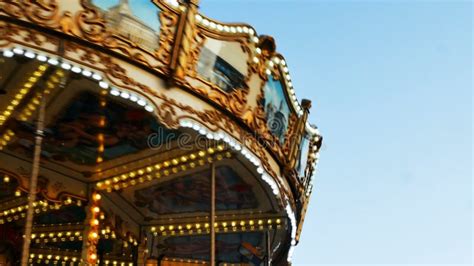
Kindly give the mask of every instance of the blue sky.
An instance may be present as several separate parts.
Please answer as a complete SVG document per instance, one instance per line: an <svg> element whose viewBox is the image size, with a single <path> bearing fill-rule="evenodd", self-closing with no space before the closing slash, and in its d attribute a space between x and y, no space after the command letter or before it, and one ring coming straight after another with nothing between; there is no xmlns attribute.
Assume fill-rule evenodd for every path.
<svg viewBox="0 0 474 266"><path fill-rule="evenodd" d="M309 98L314 102L310 120L318 124L325 140L319 170L301 241L295 252L294 265L355 264L447 264L472 264L472 9L471 2L446 1L232 1L202 0L200 4L202 12L219 20L232 22L243 21L252 24L260 34L268 34L276 37L278 50L286 57L299 98Z"/></svg>

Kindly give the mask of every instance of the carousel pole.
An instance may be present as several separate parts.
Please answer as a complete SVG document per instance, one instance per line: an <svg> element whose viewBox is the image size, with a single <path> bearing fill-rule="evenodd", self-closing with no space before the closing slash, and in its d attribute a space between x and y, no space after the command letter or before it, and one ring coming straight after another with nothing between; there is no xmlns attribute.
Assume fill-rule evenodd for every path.
<svg viewBox="0 0 474 266"><path fill-rule="evenodd" d="M210 266L215 266L216 257L215 259L216 254L215 245L216 247L215 241L216 243L215 234L215 209L216 193L216 189L215 164L211 162L211 208L210 227L211 247Z"/></svg>
<svg viewBox="0 0 474 266"><path fill-rule="evenodd" d="M266 242L267 258L267 265L270 266L271 266L271 239L270 230L267 230L266 233Z"/></svg>
<svg viewBox="0 0 474 266"><path fill-rule="evenodd" d="M30 180L28 199L28 207L26 217L23 246L21 261L22 266L28 266L30 244L34 212L34 207L33 205L36 199L36 194L38 177L40 160L42 145L44 127L45 111L45 93L41 99L41 100L37 123L37 128L35 134L34 159L33 157L32 172Z"/></svg>

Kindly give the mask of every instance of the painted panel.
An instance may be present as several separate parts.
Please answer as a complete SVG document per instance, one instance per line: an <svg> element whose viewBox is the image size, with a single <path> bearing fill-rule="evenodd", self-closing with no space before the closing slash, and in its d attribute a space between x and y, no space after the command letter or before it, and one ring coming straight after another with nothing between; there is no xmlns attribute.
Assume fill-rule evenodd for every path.
<svg viewBox="0 0 474 266"><path fill-rule="evenodd" d="M242 58L247 58L245 54L239 55L243 57L235 59L235 53L231 53L231 55L224 55L223 53L231 51L235 48L225 42L213 40L207 40L205 45L202 47L199 60L197 66L197 71L200 76L209 82L214 84L226 92L231 92L234 90L241 89L245 86L244 79L244 74L236 68L240 59L240 65L247 63Z"/></svg>
<svg viewBox="0 0 474 266"><path fill-rule="evenodd" d="M216 234L216 257L219 262L238 263L242 263L255 262L250 265L260 265L255 263L258 259L248 254L255 251L261 256L263 253L263 233L259 232L250 232L246 233L236 233ZM210 236L202 235L197 236L187 236L166 238L162 243L158 244L158 248L164 253L166 257L172 257L202 260L208 260L210 252Z"/></svg>
<svg viewBox="0 0 474 266"><path fill-rule="evenodd" d="M160 24L158 14L160 9L150 0L135 0L131 1L127 0L92 0L92 3L96 6L101 9L107 22L108 29L113 31L122 36L136 43L143 48L149 51L153 51L158 48Z"/></svg>
<svg viewBox="0 0 474 266"><path fill-rule="evenodd" d="M101 101L96 95L89 93L82 93L61 113L56 121L46 127L45 132L46 137L43 142L42 157L50 160L60 162L71 162L82 165L96 165L99 152L98 133L103 134L104 151L102 157L104 161L113 159L140 151L148 148L148 138L153 132L164 137L156 139L169 141L178 137L177 133L166 129L156 121L151 114L140 108L128 106L107 100L105 108L101 106ZM34 125L27 122L15 121L14 130L19 139L8 148L30 156L34 143ZM104 116L106 122L101 122Z"/></svg>
<svg viewBox="0 0 474 266"><path fill-rule="evenodd" d="M288 102L284 91L284 87L280 80L276 80L271 76L269 76L267 81L264 86L264 96L262 102L266 116L267 124L270 130L270 132L276 136L282 145L284 142L286 133L288 129L288 125L290 110Z"/></svg>
<svg viewBox="0 0 474 266"><path fill-rule="evenodd" d="M210 212L210 171L201 172L178 178L162 184L135 191L135 204L140 207L145 208L149 211L158 215L178 213L199 212ZM252 190L252 187L248 184L231 168L227 166L216 167L216 211L232 210L253 209L258 208L258 201Z"/></svg>
<svg viewBox="0 0 474 266"><path fill-rule="evenodd" d="M299 153L299 159L297 163L297 167L296 168L298 172L301 179L305 177L305 171L307 164L309 152L310 144L309 135L305 134L302 139L300 144Z"/></svg>

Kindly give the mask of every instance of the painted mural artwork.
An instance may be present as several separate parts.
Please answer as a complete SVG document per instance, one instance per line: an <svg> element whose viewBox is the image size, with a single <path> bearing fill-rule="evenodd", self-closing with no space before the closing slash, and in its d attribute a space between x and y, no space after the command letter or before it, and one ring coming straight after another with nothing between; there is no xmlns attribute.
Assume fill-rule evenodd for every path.
<svg viewBox="0 0 474 266"><path fill-rule="evenodd" d="M242 244L249 244L257 248L262 250L261 245L262 245L263 233L259 232L251 232L243 234L239 233L217 234L216 237L216 257L218 261L223 261L231 263L248 263L252 261L244 255L242 251ZM209 236L203 235L199 235L195 236L187 236L166 238L160 246L162 247L162 252L168 257L182 257L200 260L208 260L209 256L210 240Z"/></svg>
<svg viewBox="0 0 474 266"><path fill-rule="evenodd" d="M265 111L267 123L271 133L277 137L281 144L285 143L284 142L286 133L288 129L288 124L290 112L290 109L284 92L284 88L280 80L276 80L270 75L264 87L264 97L262 102Z"/></svg>
<svg viewBox="0 0 474 266"><path fill-rule="evenodd" d="M165 183L135 191L135 204L140 207L144 208L153 213L160 215L165 214L195 212L210 212L210 190L209 171L204 171L175 179ZM216 210L220 211L229 210L254 209L258 207L258 201L252 190L252 187L244 182L242 178L231 168L227 166L216 167Z"/></svg>
<svg viewBox="0 0 474 266"><path fill-rule="evenodd" d="M244 88L244 75L241 73L230 64L222 58L209 49L204 46L201 51L200 58L198 62L197 70L200 76L204 78L208 81L216 85L220 88L226 92L230 92L234 90Z"/></svg>
<svg viewBox="0 0 474 266"><path fill-rule="evenodd" d="M305 176L305 169L306 169L309 152L310 145L309 136L305 134L302 139L300 145L299 155L300 159L297 163L297 167L296 167L299 174L299 177L302 178Z"/></svg>
<svg viewBox="0 0 474 266"><path fill-rule="evenodd" d="M99 143L98 134L102 134L104 147L102 158L106 161L137 152L149 148L148 138L152 133L163 136L157 139L172 140L178 137L178 132L166 129L153 118L151 114L139 108L126 106L110 101L106 101L106 107L102 107L98 97L90 93L84 93L77 96L57 120L45 128L45 137L43 144L42 157L54 161L63 162L67 161L82 165L96 165L99 152ZM15 151L23 150L24 153L31 154L34 142L33 133L36 127L31 123L16 121L14 129L19 139L8 148Z"/></svg>
<svg viewBox="0 0 474 266"><path fill-rule="evenodd" d="M149 51L153 51L158 48L160 24L158 15L159 9L151 0L92 0L92 2L96 7L100 8L107 22L107 27L122 36L134 42Z"/></svg>

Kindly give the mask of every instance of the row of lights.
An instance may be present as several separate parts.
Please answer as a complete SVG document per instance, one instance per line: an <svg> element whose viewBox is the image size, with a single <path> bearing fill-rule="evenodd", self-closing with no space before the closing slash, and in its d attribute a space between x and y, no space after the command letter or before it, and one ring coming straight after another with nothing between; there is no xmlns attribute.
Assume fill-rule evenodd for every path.
<svg viewBox="0 0 474 266"><path fill-rule="evenodd" d="M262 180L264 180L272 189L273 195L279 195L279 191L277 183L273 179L266 171L263 167L261 162L259 158L253 154L250 150L243 146L236 140L231 136L221 130L214 132L208 129L204 126L196 122L185 119L180 120L180 125L185 128L190 128L198 132L202 135L204 135L209 139L217 140L221 140L229 145L231 148L240 153L257 168L257 173L261 175Z"/></svg>
<svg viewBox="0 0 474 266"><path fill-rule="evenodd" d="M29 262L31 263L35 262L39 264L39 263L43 263L43 262L47 264L51 263L56 264L59 262L64 262L61 264L65 265L64 264L69 262L70 264L68 265L75 265L80 261L78 257L72 256L62 255L64 256L59 255L55 255L48 253L49 254L35 253L31 253Z"/></svg>
<svg viewBox="0 0 474 266"><path fill-rule="evenodd" d="M14 207L1 211L0 212L0 224L3 224L5 221L10 222L14 220L17 220L26 216L25 212L28 208L28 207L27 203L26 205L22 205L20 206ZM53 205L47 205L49 204L45 201L37 201L33 203L34 208L36 208L35 211L37 213L43 212L48 210L47 208L53 209L57 207Z"/></svg>
<svg viewBox="0 0 474 266"><path fill-rule="evenodd" d="M207 261L197 260L186 259L178 258L170 258L166 257L162 260L166 262L171 262L175 263L177 262L181 263L198 264L202 264L204 265L209 263ZM240 266L243 264L237 263L239 264L229 263L221 263L218 265L223 266ZM166 265L168 264L163 264Z"/></svg>
<svg viewBox="0 0 474 266"><path fill-rule="evenodd" d="M30 263L44 263L48 264L50 263L57 264L61 262L62 265L68 265L67 263L69 263L69 265L76 265L80 264L82 261L79 257L74 256L60 255L55 255L48 253L49 254L37 253L31 253L30 256ZM133 266L133 262L129 262L114 260L104 259L104 264L109 265L132 266ZM100 262L101 261L97 260L96 263ZM95 264L90 264L93 265L97 265Z"/></svg>
<svg viewBox="0 0 474 266"><path fill-rule="evenodd" d="M290 203L288 203L286 207L286 211L290 221L291 229L291 234L290 232L291 240L291 245L288 254L287 261L290 262L291 262L293 254L296 244L296 235L297 227L295 215L291 207Z"/></svg>
<svg viewBox="0 0 474 266"><path fill-rule="evenodd" d="M97 247L99 236L99 227L100 223L99 219L101 211L99 205L101 199L101 195L95 191L92 195L92 200L90 208L90 214L88 215L90 218L90 225L88 234L87 249L87 262L92 265L95 265L97 261Z"/></svg>
<svg viewBox="0 0 474 266"><path fill-rule="evenodd" d="M80 231L68 231L66 232L60 232L38 233L34 233L30 236L36 243L61 242L78 241L82 241L82 232Z"/></svg>
<svg viewBox="0 0 474 266"><path fill-rule="evenodd" d="M243 26L231 26L215 22L208 19L199 14L196 14L195 17L197 23L205 27L215 31L233 34L247 34L251 42L255 44L259 43L259 38L255 35L255 31L251 27ZM258 64L260 60L257 55L252 59L255 64ZM255 50L256 54L260 55L261 53L261 49L257 47Z"/></svg>
<svg viewBox="0 0 474 266"><path fill-rule="evenodd" d="M246 34L250 37L254 37L255 33L255 32L251 27L243 26L231 26L218 23L217 23L206 18L199 14L195 15L196 22L207 28L221 32L229 33L234 34L242 34L242 33Z"/></svg>
<svg viewBox="0 0 474 266"><path fill-rule="evenodd" d="M228 232L247 231L251 231L269 229L280 229L282 222L280 218L275 219L267 219L265 220L261 219L253 220L229 221L215 222L214 225L216 232ZM189 223L188 224L172 225L162 225L158 227L154 226L150 228L151 233L152 233L156 236L160 235L161 236L172 235L181 234L179 235L190 234L205 234L210 232L210 223L197 223L193 224Z"/></svg>
<svg viewBox="0 0 474 266"><path fill-rule="evenodd" d="M316 171L319 160L320 155L320 151L316 145L312 145L310 149L310 153L309 154L310 158L312 161L312 165L313 171ZM310 134L312 142L315 143L319 141L321 137L318 128L317 128L313 126L308 122L306 124L306 131ZM310 178L310 183L308 187L306 193L307 198L311 195L313 187L313 182L314 180L312 176L308 178ZM314 172L313 175L315 174Z"/></svg>
<svg viewBox="0 0 474 266"><path fill-rule="evenodd" d="M22 121L27 121L28 119L33 113L39 105L44 94L42 93L47 94L51 93L52 90L56 88L58 84L62 82L64 77L64 73L62 69L57 69L51 77L50 76L48 80L46 83L46 87L43 92L37 92L33 98L30 103L28 103L24 109L22 111L19 119Z"/></svg>
<svg viewBox="0 0 474 266"><path fill-rule="evenodd" d="M29 117L31 117L36 109L39 105L44 94L49 94L61 81L64 76L64 72L62 70L58 69L48 80L46 83L47 88L42 92L37 92L31 100L23 109L18 119L22 121L27 121ZM38 80L44 73L47 68L47 65L40 65L38 68L19 91L11 102L7 109L3 114L0 119L0 127L4 121L5 122L9 115L13 112L15 107L19 104L22 99L31 89ZM2 150L12 139L15 135L15 132L8 128L0 138L0 150Z"/></svg>
<svg viewBox="0 0 474 266"><path fill-rule="evenodd" d="M101 75L92 71L71 63L63 61L62 59L58 59L54 57L38 54L32 51L21 48L13 48L12 50L8 49L3 51L3 56L8 57L12 57L16 54L21 55L31 59L36 59L41 62L45 62L49 64L54 66L58 66L65 70L67 70L77 74L81 74L85 77L97 81L100 87L104 89L110 89L109 93L114 96L119 96L125 99L127 99L145 108L149 112L153 112L154 109L152 105L150 104L144 99L134 94L124 91L118 89L111 86L108 82L104 81Z"/></svg>
<svg viewBox="0 0 474 266"><path fill-rule="evenodd" d="M188 167L193 168L209 163L215 160L219 161L225 158L230 158L232 154L226 151L224 145L220 144L213 148L211 147L206 150L200 150L202 151L182 155L172 159L163 161L146 167L118 175L96 183L96 188L100 190L106 189L108 191L117 190L138 184L153 180L154 178L158 179L165 176L187 170Z"/></svg>
<svg viewBox="0 0 474 266"><path fill-rule="evenodd" d="M109 228L111 227L108 226L104 229L100 230L100 231L101 238L107 239L111 238L112 239L116 239L117 237L114 231ZM136 246L138 245L138 241L135 237L130 234L123 236L122 238L124 242L124 247L126 247L129 245L126 243L130 243L132 245Z"/></svg>
<svg viewBox="0 0 474 266"><path fill-rule="evenodd" d="M170 258L166 257L162 260L166 262L170 262L177 263L175 262L185 263L202 264L204 265L208 263L207 261L198 260L194 260L178 258ZM224 265L231 266L231 264L221 264ZM241 265L240 263L239 265Z"/></svg>
<svg viewBox="0 0 474 266"><path fill-rule="evenodd" d="M14 207L1 211L0 212L0 224L3 224L7 222L10 222L25 218L27 209L28 209L28 204ZM72 204L72 200L69 198L62 203L49 204L46 200L37 201L32 204L35 209L35 213L47 212L49 210L57 210L61 208L63 204L68 205ZM16 196L21 196L21 193L18 189L15 193ZM81 205L82 203L79 199L77 205Z"/></svg>
<svg viewBox="0 0 474 266"><path fill-rule="evenodd" d="M6 108L0 115L0 127L4 124L13 113L16 107L21 103L24 98L30 91L38 81L45 72L48 67L45 63L38 66L38 67L27 80L19 90L17 94L13 98L9 105ZM14 51L23 51L23 50L16 48L15 47ZM5 56L5 51L4 54Z"/></svg>

